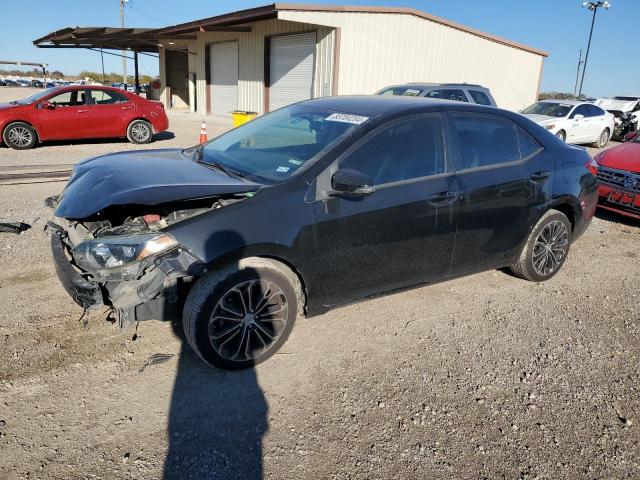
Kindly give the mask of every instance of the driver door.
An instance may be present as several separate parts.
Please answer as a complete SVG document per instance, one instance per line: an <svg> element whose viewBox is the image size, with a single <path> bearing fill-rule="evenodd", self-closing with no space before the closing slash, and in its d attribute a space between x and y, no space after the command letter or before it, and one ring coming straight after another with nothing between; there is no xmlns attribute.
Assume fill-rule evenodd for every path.
<svg viewBox="0 0 640 480"><path fill-rule="evenodd" d="M317 248L325 306L345 303L366 296L445 277L450 271L456 224L455 192L450 192L451 176L448 170L441 114L425 114L405 118L387 123L366 135L322 173L317 179L316 200ZM361 197L342 196L331 191L331 178L338 169L357 171L370 179L375 188L373 193Z"/></svg>
<svg viewBox="0 0 640 480"><path fill-rule="evenodd" d="M49 107L45 107L42 102L38 105L41 119L39 131L43 139L51 140L84 138L90 136L91 130L91 124L88 107L85 103L86 95L84 90L70 90L55 95L47 99L49 103Z"/></svg>
<svg viewBox="0 0 640 480"><path fill-rule="evenodd" d="M582 143L590 141L592 126L590 122L589 113L588 109L586 105L578 105L572 112L569 117L570 124L570 128L568 128L566 141L569 143ZM579 115L584 118L575 118Z"/></svg>

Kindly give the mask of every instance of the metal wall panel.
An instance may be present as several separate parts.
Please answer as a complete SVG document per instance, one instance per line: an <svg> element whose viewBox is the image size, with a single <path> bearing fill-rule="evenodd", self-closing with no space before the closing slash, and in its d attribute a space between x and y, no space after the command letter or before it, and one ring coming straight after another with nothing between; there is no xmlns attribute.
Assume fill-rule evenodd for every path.
<svg viewBox="0 0 640 480"><path fill-rule="evenodd" d="M536 101L543 62L543 56L494 41L429 20L406 14L335 12L297 11L278 11L278 19L340 28L339 94L370 94L388 85L410 82L458 82L477 83L490 88L499 106L505 108L518 110Z"/></svg>
<svg viewBox="0 0 640 480"><path fill-rule="evenodd" d="M313 81L315 60L316 38L315 32L273 37L270 41L270 68L269 111L271 111L293 103L309 99L313 97Z"/></svg>
<svg viewBox="0 0 640 480"><path fill-rule="evenodd" d="M215 43L211 45L210 52L211 58L209 63L211 70L210 76L212 85L208 88L211 88L210 97L211 113L215 115L226 116L230 116L230 112L238 108L238 41L231 41L229 42Z"/></svg>

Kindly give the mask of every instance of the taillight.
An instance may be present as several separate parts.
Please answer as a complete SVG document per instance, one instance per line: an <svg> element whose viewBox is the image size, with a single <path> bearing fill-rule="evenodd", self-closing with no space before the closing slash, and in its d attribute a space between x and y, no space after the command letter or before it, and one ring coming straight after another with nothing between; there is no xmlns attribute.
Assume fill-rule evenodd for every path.
<svg viewBox="0 0 640 480"><path fill-rule="evenodd" d="M585 166L589 171L592 175L596 176L598 170L598 166L597 162L594 159L590 158L589 159L585 164Z"/></svg>

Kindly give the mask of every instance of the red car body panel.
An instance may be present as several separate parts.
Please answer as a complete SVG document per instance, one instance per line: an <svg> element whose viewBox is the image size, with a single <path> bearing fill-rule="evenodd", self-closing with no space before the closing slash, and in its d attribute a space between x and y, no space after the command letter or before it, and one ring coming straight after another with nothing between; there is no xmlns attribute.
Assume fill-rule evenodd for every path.
<svg viewBox="0 0 640 480"><path fill-rule="evenodd" d="M599 198L598 207L619 213L632 218L640 219L640 142L636 141L626 143L600 153L595 158L599 166L598 176L599 190Z"/></svg>
<svg viewBox="0 0 640 480"><path fill-rule="evenodd" d="M150 122L155 134L168 129L168 119L161 102L147 100L132 93L111 87L83 85L51 89L51 93L30 104L0 104L0 143L1 133L8 124L18 121L27 123L36 129L39 141L74 139L107 138L126 137L128 125L135 119L144 119ZM80 104L45 108L46 102L67 92ZM117 103L100 103L101 92L106 92L107 96L117 95L126 99Z"/></svg>

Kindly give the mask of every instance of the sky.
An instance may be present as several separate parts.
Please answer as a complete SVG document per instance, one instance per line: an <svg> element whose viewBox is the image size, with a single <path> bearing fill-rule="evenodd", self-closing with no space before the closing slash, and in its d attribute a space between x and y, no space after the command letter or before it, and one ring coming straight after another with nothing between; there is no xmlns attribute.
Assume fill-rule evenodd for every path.
<svg viewBox="0 0 640 480"><path fill-rule="evenodd" d="M541 91L574 92L579 49L586 50L592 14L582 6L582 0L318 0L314 2L291 0L291 3L311 3L413 7L480 30L549 52L550 56L545 61ZM0 60L17 60L48 63L50 70L59 70L67 74L76 74L82 70L101 71L100 53L77 49L37 49L31 44L34 39L66 26L119 26L119 0L21 0L18 7L0 7ZM610 0L611 8L607 10L600 9L597 15L583 91L589 96L640 95L640 63L637 59L637 33L640 29L640 0ZM135 27L160 27L266 4L270 1L235 0L231 2L215 0L130 0L125 9L125 25ZM140 74L158 75L157 60L141 55L140 60ZM121 62L119 58L105 55L105 71L121 72ZM129 72L134 71L131 61Z"/></svg>

